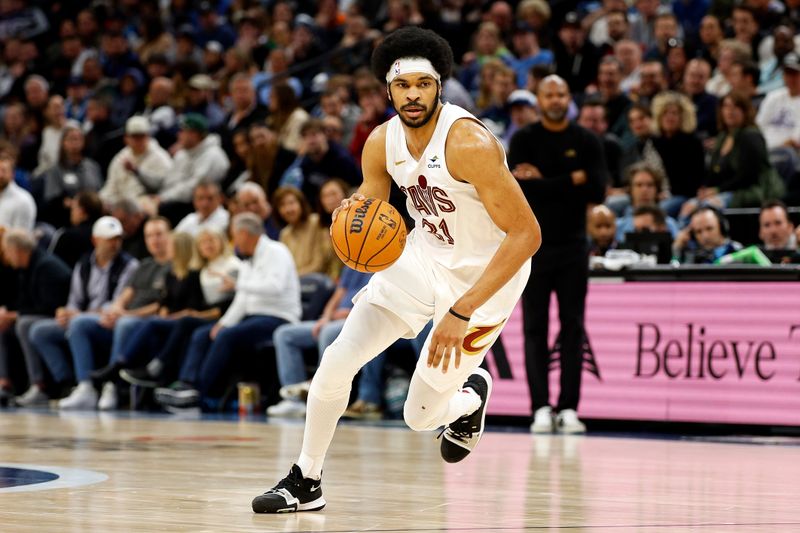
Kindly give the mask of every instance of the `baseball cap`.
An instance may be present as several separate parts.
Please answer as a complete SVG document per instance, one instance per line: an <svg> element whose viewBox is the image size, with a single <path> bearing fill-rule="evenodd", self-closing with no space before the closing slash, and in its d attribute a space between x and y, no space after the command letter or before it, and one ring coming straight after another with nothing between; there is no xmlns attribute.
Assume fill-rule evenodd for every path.
<svg viewBox="0 0 800 533"><path fill-rule="evenodd" d="M150 125L149 121L146 117L142 116L133 116L128 119L126 123L125 129L125 133L129 135L133 135L150 134Z"/></svg>
<svg viewBox="0 0 800 533"><path fill-rule="evenodd" d="M103 216L95 222L92 228L92 236L98 238L109 239L123 236L123 227L119 220L111 216Z"/></svg>
<svg viewBox="0 0 800 533"><path fill-rule="evenodd" d="M574 11L569 11L565 16L562 22L561 27L568 27L581 28L581 19L578 13Z"/></svg>
<svg viewBox="0 0 800 533"><path fill-rule="evenodd" d="M206 51L207 51L219 54L223 52L223 48L221 44L217 41L212 40L207 42L205 47Z"/></svg>
<svg viewBox="0 0 800 533"><path fill-rule="evenodd" d="M211 77L206 74L194 74L189 80L188 84L191 88L199 90L212 90L217 89L218 85Z"/></svg>
<svg viewBox="0 0 800 533"><path fill-rule="evenodd" d="M305 13L301 13L295 16L294 21L295 26L304 26L312 30L316 28L316 22L313 17Z"/></svg>
<svg viewBox="0 0 800 533"><path fill-rule="evenodd" d="M789 69L795 71L800 71L800 56L793 52L791 52L785 56L782 62L783 69Z"/></svg>
<svg viewBox="0 0 800 533"><path fill-rule="evenodd" d="M180 126L182 129L196 131L202 133L207 133L208 129L208 121L203 115L196 113L186 113L182 118L180 122Z"/></svg>
<svg viewBox="0 0 800 533"><path fill-rule="evenodd" d="M512 92L509 96L507 100L507 105L511 106L516 105L528 105L526 106L536 107L538 103L536 96L528 90L521 89L517 89Z"/></svg>

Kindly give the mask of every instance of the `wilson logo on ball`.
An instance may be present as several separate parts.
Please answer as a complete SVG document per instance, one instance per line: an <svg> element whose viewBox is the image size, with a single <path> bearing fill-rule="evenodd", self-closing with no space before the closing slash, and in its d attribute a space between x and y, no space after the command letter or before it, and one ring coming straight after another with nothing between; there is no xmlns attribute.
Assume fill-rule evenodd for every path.
<svg viewBox="0 0 800 533"><path fill-rule="evenodd" d="M354 213L355 213L350 225L350 233L359 233L363 230L364 219L369 211L369 209L373 202L374 199L368 198L359 206L354 209Z"/></svg>

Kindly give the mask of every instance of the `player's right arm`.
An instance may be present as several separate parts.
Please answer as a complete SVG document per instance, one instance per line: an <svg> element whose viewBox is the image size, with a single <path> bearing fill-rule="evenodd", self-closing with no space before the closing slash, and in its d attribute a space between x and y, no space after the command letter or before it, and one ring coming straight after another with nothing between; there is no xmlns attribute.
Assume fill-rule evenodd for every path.
<svg viewBox="0 0 800 533"><path fill-rule="evenodd" d="M388 202L391 186L391 177L387 170L386 161L386 133L387 123L383 123L372 131L364 147L362 154L362 165L363 181L357 191L349 198L343 200L339 207L332 212L332 220L335 221L340 211L348 209L353 202L369 198L376 198Z"/></svg>

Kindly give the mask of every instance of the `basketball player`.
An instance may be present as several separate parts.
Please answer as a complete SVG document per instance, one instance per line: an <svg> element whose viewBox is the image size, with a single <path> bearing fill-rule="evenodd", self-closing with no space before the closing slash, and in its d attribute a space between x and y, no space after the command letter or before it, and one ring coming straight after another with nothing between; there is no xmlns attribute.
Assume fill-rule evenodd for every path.
<svg viewBox="0 0 800 533"><path fill-rule="evenodd" d="M389 97L398 115L371 132L362 157L364 180L358 191L333 213L334 218L355 201L367 197L388 200L392 178L406 195L408 208L416 223L399 260L387 269L374 275L367 286L354 297L354 306L337 340L327 348L310 388L302 453L286 478L251 503L257 514L321 510L325 504L320 485L322 465L339 419L347 406L352 380L362 366L401 337L413 339L432 318L435 325L424 346L412 379L404 411L405 422L415 431L433 430L445 425L440 447L443 460L456 463L466 457L481 439L492 377L478 367L521 295L530 274L530 259L541 243L538 223L506 164L503 147L475 117L457 106L440 103L442 84L451 71L453 56L448 43L431 31L408 26L389 35L372 55L372 72L386 78Z"/></svg>

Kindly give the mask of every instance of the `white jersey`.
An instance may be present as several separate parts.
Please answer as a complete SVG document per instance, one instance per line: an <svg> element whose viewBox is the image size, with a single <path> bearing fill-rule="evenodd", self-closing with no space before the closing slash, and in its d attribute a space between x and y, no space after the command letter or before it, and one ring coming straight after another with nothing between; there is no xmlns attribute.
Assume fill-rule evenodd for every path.
<svg viewBox="0 0 800 533"><path fill-rule="evenodd" d="M407 208L415 223L415 240L420 241L428 256L446 268L457 269L464 267L485 267L506 235L492 220L472 184L458 181L449 173L446 163L445 146L450 129L457 120L470 119L482 124L476 117L459 106L444 103L433 134L419 161L415 160L408 149L402 122L397 115L386 124L386 169L407 197Z"/></svg>

